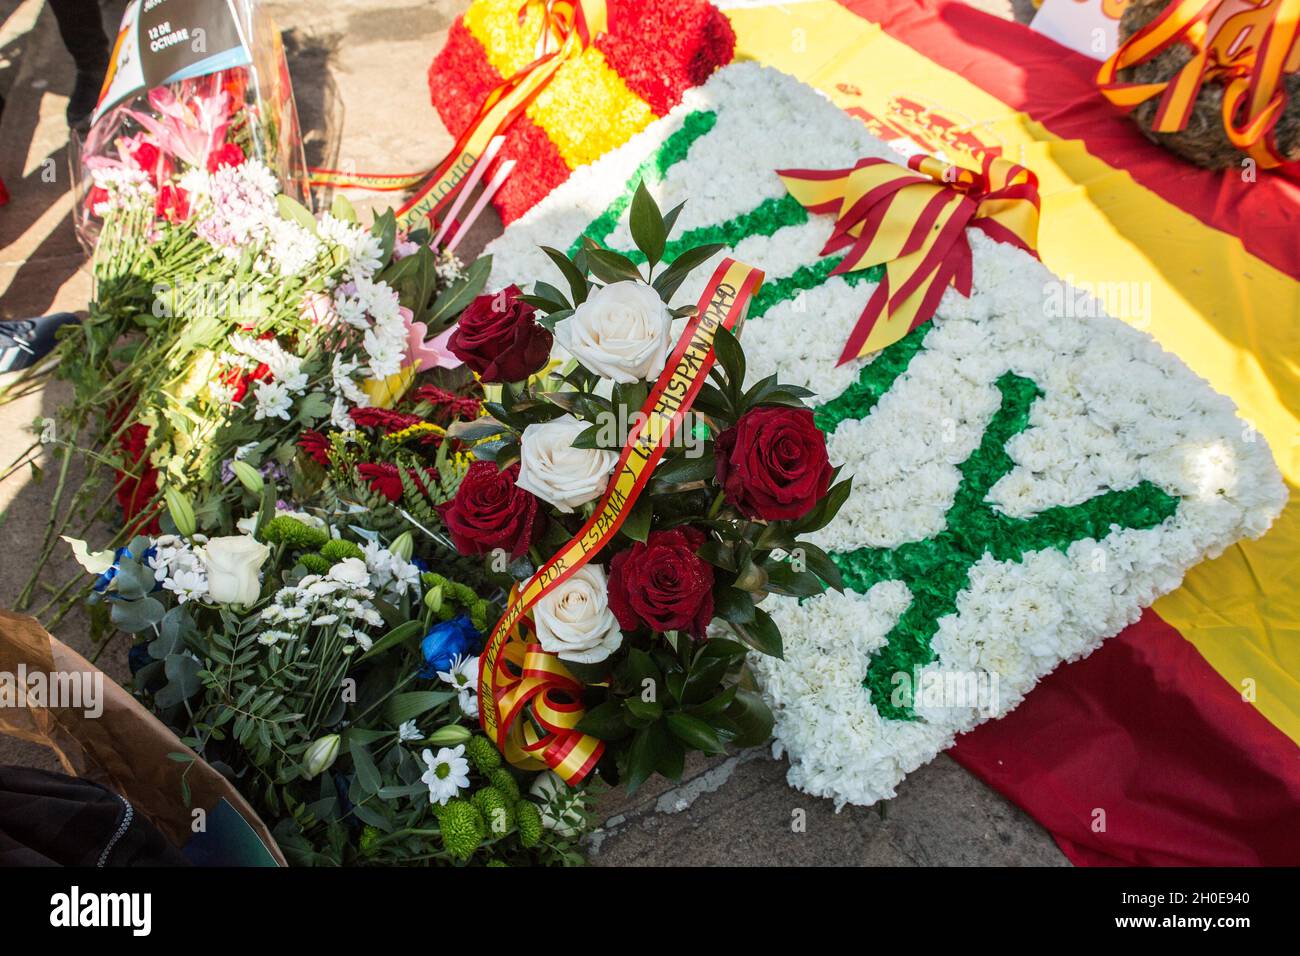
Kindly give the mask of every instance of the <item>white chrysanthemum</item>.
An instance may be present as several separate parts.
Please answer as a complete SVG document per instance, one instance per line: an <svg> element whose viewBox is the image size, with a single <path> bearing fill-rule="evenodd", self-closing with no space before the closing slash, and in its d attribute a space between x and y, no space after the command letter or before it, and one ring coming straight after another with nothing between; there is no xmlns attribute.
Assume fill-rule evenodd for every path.
<svg viewBox="0 0 1300 956"><path fill-rule="evenodd" d="M452 748L441 748L435 756L429 748L422 752L421 757L428 768L421 778L428 788L430 803L445 804L469 786L469 763L464 757L464 744Z"/></svg>
<svg viewBox="0 0 1300 956"><path fill-rule="evenodd" d="M293 399L288 387L283 382L267 381L257 383L254 388L256 403L254 419L259 420L270 418L278 418L289 421Z"/></svg>

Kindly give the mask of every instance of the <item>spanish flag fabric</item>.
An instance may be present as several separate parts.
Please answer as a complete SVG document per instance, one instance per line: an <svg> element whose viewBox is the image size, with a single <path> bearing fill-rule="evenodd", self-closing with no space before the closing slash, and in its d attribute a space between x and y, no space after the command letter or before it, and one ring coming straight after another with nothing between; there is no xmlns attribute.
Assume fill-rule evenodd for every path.
<svg viewBox="0 0 1300 956"><path fill-rule="evenodd" d="M1195 168L1151 143L1097 91L1096 63L1024 28L951 0L829 0L730 9L739 59L757 59L816 86L904 154L925 152L970 165L989 153L1023 164L1037 176L1042 202L1038 252L1049 269L1102 301L1110 314L1148 331L1218 390L1233 398L1249 428L1267 439L1292 492L1291 502L1270 533L1198 566L1138 622L1086 659L1056 670L1013 712L960 738L951 756L1043 822L1072 861L1079 864L1200 865L1300 864L1300 496L1300 306L1300 186L1285 176L1246 165L1218 173Z"/></svg>

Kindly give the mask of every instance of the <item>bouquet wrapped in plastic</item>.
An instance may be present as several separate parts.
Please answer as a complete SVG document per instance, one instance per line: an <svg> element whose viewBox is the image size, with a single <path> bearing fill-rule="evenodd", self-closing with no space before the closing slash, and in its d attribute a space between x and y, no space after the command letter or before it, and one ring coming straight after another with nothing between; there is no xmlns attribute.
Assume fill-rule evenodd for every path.
<svg viewBox="0 0 1300 956"><path fill-rule="evenodd" d="M151 4L133 0L124 13L99 103L83 147L76 190L77 234L89 253L99 239L105 208L115 185L125 180L147 180L156 194L154 217L176 223L189 217L191 191L186 179L257 158L275 174L285 194L309 205L306 169L291 82L279 33L265 7L253 0L169 0Z"/></svg>

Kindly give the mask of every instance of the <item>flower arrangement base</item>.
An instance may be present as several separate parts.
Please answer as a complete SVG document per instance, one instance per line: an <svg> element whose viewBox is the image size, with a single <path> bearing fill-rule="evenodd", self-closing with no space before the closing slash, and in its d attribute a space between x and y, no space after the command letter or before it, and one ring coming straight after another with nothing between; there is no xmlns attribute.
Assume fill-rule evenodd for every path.
<svg viewBox="0 0 1300 956"><path fill-rule="evenodd" d="M607 0L610 31L562 67L529 108L509 127L497 164L514 159L520 164L492 201L506 224L516 219L568 177L571 170L596 159L672 109L686 92L732 58L736 38L725 15L704 0ZM431 65L428 79L432 102L450 132L459 136L475 117L490 90L534 59L541 22L540 5L530 4L521 24L519 0L475 0L449 31L446 43Z"/></svg>
<svg viewBox="0 0 1300 956"><path fill-rule="evenodd" d="M776 169L848 167L863 157L897 158L864 127L806 86L774 70L739 63L723 69L664 118L564 183L492 244L494 288L539 277L561 282L539 245L576 248L585 236L636 259L627 220L634 189L643 180L664 210L686 201L676 228L684 244L715 242L768 274L742 334L751 377L772 374L816 392L816 423L828 434L831 460L854 477L853 493L833 521L811 537L840 566L846 589L803 600L771 596L766 603L785 638L784 661L751 654L751 664L776 715L775 750L790 757L789 783L838 803L869 804L892 795L902 777L950 745L956 735L1014 708L1040 679L1062 663L1085 656L1138 617L1156 598L1178 587L1187 569L1247 536L1261 536L1280 511L1287 493L1266 444L1231 405L1148 335L1115 319L1031 256L972 231L973 291L969 298L948 289L933 320L878 354L838 365L841 349L881 275L880 269L831 276L837 258L820 256L834 218L809 212L786 193ZM675 302L694 302L708 266L681 287Z"/></svg>
<svg viewBox="0 0 1300 956"><path fill-rule="evenodd" d="M1223 119L1224 84L1220 81L1211 80L1204 83L1196 97L1185 127L1177 132L1157 132L1153 128L1156 123L1160 97L1153 97L1134 108L1132 118L1148 138L1186 160L1208 169L1242 168L1248 156L1230 141ZM1283 105L1273 133L1280 157L1290 163L1300 158L1300 72L1282 75ZM1194 57L1194 50L1185 43L1175 42L1148 60L1119 72L1119 79L1128 83L1163 83L1172 81ZM1119 44L1125 43L1160 17L1177 0L1134 0L1125 7L1119 26ZM1249 7L1242 4L1241 12Z"/></svg>

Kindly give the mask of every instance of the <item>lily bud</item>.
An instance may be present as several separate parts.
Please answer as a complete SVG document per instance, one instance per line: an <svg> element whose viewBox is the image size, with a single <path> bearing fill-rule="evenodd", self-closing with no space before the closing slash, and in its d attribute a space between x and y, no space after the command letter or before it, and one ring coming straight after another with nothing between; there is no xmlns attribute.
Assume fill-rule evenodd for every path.
<svg viewBox="0 0 1300 956"><path fill-rule="evenodd" d="M413 554L414 545L412 533L407 529L401 533L389 546L388 550L395 556L400 558L405 561L409 561Z"/></svg>
<svg viewBox="0 0 1300 956"><path fill-rule="evenodd" d="M169 488L164 491L164 497L169 514L179 533L186 537L192 536L196 530L196 522L193 508L188 499L173 488Z"/></svg>
<svg viewBox="0 0 1300 956"><path fill-rule="evenodd" d="M440 611L443 603L443 593L441 584L427 591L424 598L424 602L429 611L436 613Z"/></svg>
<svg viewBox="0 0 1300 956"><path fill-rule="evenodd" d="M303 767L306 778L311 779L330 767L336 760L340 749L341 737L337 734L331 734L316 740L308 748L304 754L303 761Z"/></svg>
<svg viewBox="0 0 1300 956"><path fill-rule="evenodd" d="M232 460L231 465L231 470L243 486L250 492L256 495L261 494L265 481L259 471L243 460Z"/></svg>
<svg viewBox="0 0 1300 956"><path fill-rule="evenodd" d="M446 747L453 747L468 741L472 735L470 729L457 724L450 724L437 729L422 742L435 746Z"/></svg>

